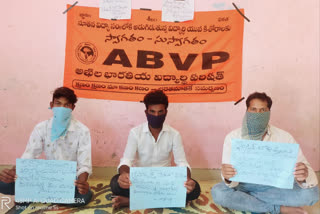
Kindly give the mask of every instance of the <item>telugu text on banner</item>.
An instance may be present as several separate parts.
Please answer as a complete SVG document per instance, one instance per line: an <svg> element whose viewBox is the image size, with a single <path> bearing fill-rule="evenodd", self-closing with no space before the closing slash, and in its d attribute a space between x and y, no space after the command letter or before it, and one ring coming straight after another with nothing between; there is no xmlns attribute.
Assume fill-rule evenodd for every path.
<svg viewBox="0 0 320 214"><path fill-rule="evenodd" d="M168 95L170 102L212 102L235 101L241 98L242 65L243 17L235 10L207 12L195 12L194 20L180 23L173 23L161 22L161 11L132 10L132 18L128 20L105 20L99 18L99 8L74 6L68 13L64 85L74 89L78 97L101 99L131 101L141 101L146 93L154 89L161 89Z"/></svg>

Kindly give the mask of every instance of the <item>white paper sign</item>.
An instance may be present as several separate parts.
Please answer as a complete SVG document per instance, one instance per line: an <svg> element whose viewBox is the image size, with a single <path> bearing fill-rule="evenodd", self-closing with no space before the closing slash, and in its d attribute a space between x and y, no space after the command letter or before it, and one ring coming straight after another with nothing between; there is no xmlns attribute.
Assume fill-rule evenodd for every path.
<svg viewBox="0 0 320 214"><path fill-rule="evenodd" d="M170 22L174 22L176 21L181 22L191 20L193 20L194 16L194 0L163 0L162 9L162 21Z"/></svg>
<svg viewBox="0 0 320 214"><path fill-rule="evenodd" d="M131 19L131 0L100 0L99 18L110 19Z"/></svg>

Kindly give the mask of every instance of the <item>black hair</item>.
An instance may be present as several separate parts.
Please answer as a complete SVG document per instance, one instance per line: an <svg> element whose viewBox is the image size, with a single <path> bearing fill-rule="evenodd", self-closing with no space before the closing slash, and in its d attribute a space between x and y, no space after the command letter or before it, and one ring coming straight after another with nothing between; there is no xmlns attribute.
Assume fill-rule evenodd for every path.
<svg viewBox="0 0 320 214"><path fill-rule="evenodd" d="M262 93L258 92L253 92L255 93L250 94L246 100L246 104L247 108L248 109L250 105L250 101L254 99L258 99L262 101L266 101L267 103L267 107L268 105L269 110L271 110L272 102L271 98L263 92Z"/></svg>
<svg viewBox="0 0 320 214"><path fill-rule="evenodd" d="M147 110L149 105L163 104L165 105L165 109L167 109L168 105L168 98L166 94L161 90L153 90L146 94L143 101L146 107Z"/></svg>
<svg viewBox="0 0 320 214"><path fill-rule="evenodd" d="M54 101L54 99L59 99L57 98L63 97L67 99L70 103L74 105L77 101L78 100L76 95L73 90L66 87L60 87L56 89L55 88L55 92L54 90L52 101Z"/></svg>

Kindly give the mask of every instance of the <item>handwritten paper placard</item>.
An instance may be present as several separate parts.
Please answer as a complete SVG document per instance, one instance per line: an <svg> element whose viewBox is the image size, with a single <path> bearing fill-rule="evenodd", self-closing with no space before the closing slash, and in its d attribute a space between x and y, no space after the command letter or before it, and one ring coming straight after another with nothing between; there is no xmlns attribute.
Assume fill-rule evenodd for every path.
<svg viewBox="0 0 320 214"><path fill-rule="evenodd" d="M299 149L299 144L287 143L281 143L261 141L244 140L236 139L232 139L232 143L231 158L230 162L237 171L237 174L229 180L235 181L273 186L280 188L291 189L293 188L294 178L293 174Z"/></svg>
<svg viewBox="0 0 320 214"><path fill-rule="evenodd" d="M99 13L99 18L110 19L131 19L131 0L100 0Z"/></svg>
<svg viewBox="0 0 320 214"><path fill-rule="evenodd" d="M162 21L171 22L177 22L175 21L181 22L191 20L193 20L194 16L194 0L163 0L162 9Z"/></svg>
<svg viewBox="0 0 320 214"><path fill-rule="evenodd" d="M17 179L15 183L15 202L29 202L52 203L58 203L67 204L74 203L75 189L74 182L76 179L76 171L77 163L74 161L52 160L30 159L16 159L16 169Z"/></svg>
<svg viewBox="0 0 320 214"><path fill-rule="evenodd" d="M186 188L184 187L184 183L187 179L187 171L186 167L130 167L130 180L132 184L130 187L130 210L153 208L178 207L185 207L186 201Z"/></svg>

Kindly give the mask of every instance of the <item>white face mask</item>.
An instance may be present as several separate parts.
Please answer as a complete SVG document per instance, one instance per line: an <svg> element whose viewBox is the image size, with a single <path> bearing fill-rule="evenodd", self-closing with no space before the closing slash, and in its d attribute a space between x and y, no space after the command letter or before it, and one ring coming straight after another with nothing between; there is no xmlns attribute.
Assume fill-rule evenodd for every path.
<svg viewBox="0 0 320 214"><path fill-rule="evenodd" d="M52 123L51 136L51 142L53 142L59 138L60 137L65 135L70 124L71 119L71 115L72 111L70 108L60 107L53 107L53 115L54 115Z"/></svg>

